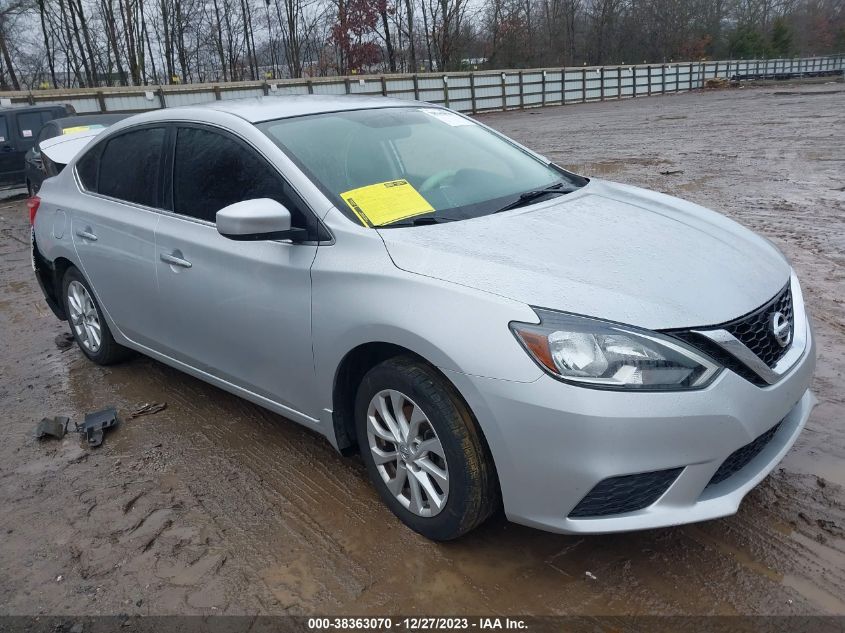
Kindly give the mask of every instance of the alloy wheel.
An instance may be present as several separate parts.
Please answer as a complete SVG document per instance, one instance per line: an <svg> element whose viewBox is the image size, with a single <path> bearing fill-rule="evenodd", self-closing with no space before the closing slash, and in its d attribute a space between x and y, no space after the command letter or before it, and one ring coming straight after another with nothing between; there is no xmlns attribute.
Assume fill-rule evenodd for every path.
<svg viewBox="0 0 845 633"><path fill-rule="evenodd" d="M68 284L67 293L67 300L69 311L70 321L77 338L85 349L94 355L99 351L102 340L102 331L98 312L93 300L85 286L78 281L74 280Z"/></svg>
<svg viewBox="0 0 845 633"><path fill-rule="evenodd" d="M402 505L414 514L423 517L432 517L440 513L446 505L449 491L449 476L444 449L428 417L422 409L407 396L397 390L387 389L375 394L369 404L367 412L367 435L369 446L376 468L387 488Z"/></svg>

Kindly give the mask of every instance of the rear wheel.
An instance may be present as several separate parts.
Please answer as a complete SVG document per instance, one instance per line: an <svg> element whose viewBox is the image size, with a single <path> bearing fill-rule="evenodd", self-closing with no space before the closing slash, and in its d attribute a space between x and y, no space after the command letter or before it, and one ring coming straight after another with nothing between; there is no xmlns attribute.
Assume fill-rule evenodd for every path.
<svg viewBox="0 0 845 633"><path fill-rule="evenodd" d="M359 388L356 403L356 421L359 446L371 480L385 503L408 527L433 540L447 540L457 538L486 520L499 505L499 495L492 460L471 413L452 385L430 366L412 357L398 357L383 362L366 374Z"/></svg>
<svg viewBox="0 0 845 633"><path fill-rule="evenodd" d="M92 361L101 365L109 365L126 358L131 354L128 349L116 343L104 318L101 310L88 283L78 269L72 266L65 273L62 286L62 296L67 317L74 337L81 351Z"/></svg>

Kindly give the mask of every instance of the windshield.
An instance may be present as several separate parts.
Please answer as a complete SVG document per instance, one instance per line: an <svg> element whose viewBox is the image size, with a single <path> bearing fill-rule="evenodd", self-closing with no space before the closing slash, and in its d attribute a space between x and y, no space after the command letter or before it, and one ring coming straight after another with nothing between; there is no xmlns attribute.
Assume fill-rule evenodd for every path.
<svg viewBox="0 0 845 633"><path fill-rule="evenodd" d="M344 111L283 119L261 123L257 126L282 149L348 217L366 226L403 226L415 223L460 220L487 215L538 197L538 190L554 186L561 190L546 193L563 193L586 183L584 179L547 164L471 120L447 110L428 107L410 107Z"/></svg>

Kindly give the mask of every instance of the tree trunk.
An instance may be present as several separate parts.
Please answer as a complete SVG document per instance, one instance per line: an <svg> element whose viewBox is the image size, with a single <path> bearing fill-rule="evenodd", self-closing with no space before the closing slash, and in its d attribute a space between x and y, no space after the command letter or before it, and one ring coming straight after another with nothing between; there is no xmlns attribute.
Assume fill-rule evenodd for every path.
<svg viewBox="0 0 845 633"><path fill-rule="evenodd" d="M0 50L2 53L3 58L9 77L9 81L13 90L20 90L20 84L14 69L7 43L4 28L0 27Z"/></svg>
<svg viewBox="0 0 845 633"><path fill-rule="evenodd" d="M394 51L391 39L390 31L387 12L386 2L381 5L382 10L380 12L385 33L385 40L389 63L389 68L392 73L396 73L396 63Z"/></svg>
<svg viewBox="0 0 845 633"><path fill-rule="evenodd" d="M409 42L409 52L411 72L416 73L418 69L415 41L414 24L413 4L412 0L405 0L407 15L407 27Z"/></svg>
<svg viewBox="0 0 845 633"><path fill-rule="evenodd" d="M224 81L228 81L228 77L226 65L226 61L222 35L222 27L220 19L220 13L218 0L214 0L213 5L216 18L216 45L222 73Z"/></svg>
<svg viewBox="0 0 845 633"><path fill-rule="evenodd" d="M47 28L45 13L46 9L44 0L38 0L39 14L41 30L46 53L51 80L54 88L58 88L58 84L56 76L54 57Z"/></svg>

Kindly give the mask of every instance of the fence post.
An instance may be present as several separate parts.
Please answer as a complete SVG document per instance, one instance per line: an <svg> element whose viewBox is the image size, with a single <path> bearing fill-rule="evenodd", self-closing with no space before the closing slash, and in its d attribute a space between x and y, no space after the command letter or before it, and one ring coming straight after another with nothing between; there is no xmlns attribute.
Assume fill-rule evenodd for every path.
<svg viewBox="0 0 845 633"><path fill-rule="evenodd" d="M415 73L413 76L414 99L418 101L419 99L419 86L418 75Z"/></svg>
<svg viewBox="0 0 845 633"><path fill-rule="evenodd" d="M581 98L582 103L585 103L587 99L586 94L587 89L586 86L586 68L581 68L581 84L582 100Z"/></svg>
<svg viewBox="0 0 845 633"><path fill-rule="evenodd" d="M541 76L541 106L546 106L546 70L543 70Z"/></svg>
<svg viewBox="0 0 845 633"><path fill-rule="evenodd" d="M477 107L475 85L475 73L470 73L470 85L471 105L473 115L477 112Z"/></svg>
<svg viewBox="0 0 845 633"><path fill-rule="evenodd" d="M350 82L350 78L349 77L345 77L344 79L345 89L346 94L350 94L351 90Z"/></svg>
<svg viewBox="0 0 845 633"><path fill-rule="evenodd" d="M380 79L381 83L381 88L382 96L387 96L387 87L386 80L384 75L382 75Z"/></svg>
<svg viewBox="0 0 845 633"><path fill-rule="evenodd" d="M448 76L444 75L442 78L443 84L444 102L446 108L449 108L449 95L448 80Z"/></svg>
<svg viewBox="0 0 845 633"><path fill-rule="evenodd" d="M620 65L617 69L617 98L621 100L623 95L622 94L622 69Z"/></svg>
<svg viewBox="0 0 845 633"><path fill-rule="evenodd" d="M507 104L506 81L506 73L502 71L501 76L501 91L502 107L502 111L507 110Z"/></svg>
<svg viewBox="0 0 845 633"><path fill-rule="evenodd" d="M675 90L676 94L680 90L679 85L679 67L680 65L676 63L675 66Z"/></svg>
<svg viewBox="0 0 845 633"><path fill-rule="evenodd" d="M652 67L650 64L647 68L648 72L648 88L647 92L648 96L652 96Z"/></svg>
<svg viewBox="0 0 845 633"><path fill-rule="evenodd" d="M519 105L520 109L524 109L524 81L523 72L521 69L518 74L519 90Z"/></svg>
<svg viewBox="0 0 845 633"><path fill-rule="evenodd" d="M600 101L605 101L605 79L604 66L601 66L599 70L600 86Z"/></svg>
<svg viewBox="0 0 845 633"><path fill-rule="evenodd" d="M635 65L631 66L632 77L632 97L635 98L637 97L637 66Z"/></svg>

